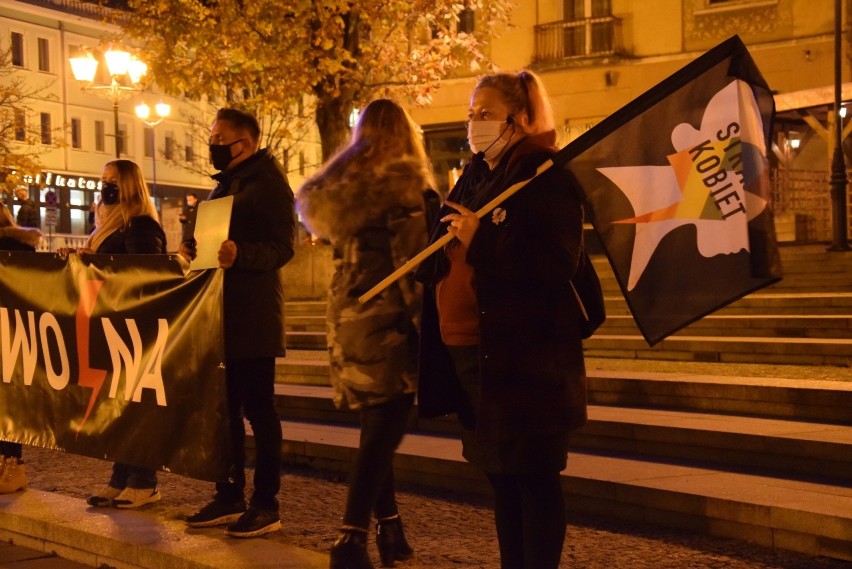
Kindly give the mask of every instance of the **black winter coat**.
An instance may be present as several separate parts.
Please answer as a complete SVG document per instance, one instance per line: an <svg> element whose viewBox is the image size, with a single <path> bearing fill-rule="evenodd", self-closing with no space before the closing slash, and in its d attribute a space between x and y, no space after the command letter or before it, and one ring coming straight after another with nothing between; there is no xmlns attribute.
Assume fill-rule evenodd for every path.
<svg viewBox="0 0 852 569"><path fill-rule="evenodd" d="M16 219L18 225L23 227L40 228L40 212L34 201L30 199L26 199L21 202Z"/></svg>
<svg viewBox="0 0 852 569"><path fill-rule="evenodd" d="M208 199L216 199L229 195L235 196L230 224L229 239L237 244L237 257L233 266L225 271L224 284L224 321L226 358L254 358L284 356L284 296L281 269L294 255L295 220L294 197L283 168L265 148L232 169L212 176L219 183Z"/></svg>
<svg viewBox="0 0 852 569"><path fill-rule="evenodd" d="M104 254L166 254L166 237L164 231L158 222L146 215L132 217L127 227L119 231L115 231L105 238L95 253Z"/></svg>
<svg viewBox="0 0 852 569"><path fill-rule="evenodd" d="M583 425L586 420L586 378L579 326L580 312L569 282L575 272L582 246L583 207L566 172L554 166L483 218L466 257L474 269L475 289L480 317L480 368L482 389L476 436L481 441L506 441L520 437L562 435ZM421 265L417 276L426 286L421 333L419 411L425 418L462 411L465 399L449 354L440 335L433 287L445 273L446 260L441 250ZM468 203L474 211L514 183L532 177L538 166L555 153L549 135L528 138L512 148L492 172L479 173L484 180L472 186L464 181L465 175L478 176L467 169L447 200ZM439 223L432 235L432 242L446 232L446 224ZM477 196L473 199L458 194L465 186ZM446 207L439 217L453 211Z"/></svg>

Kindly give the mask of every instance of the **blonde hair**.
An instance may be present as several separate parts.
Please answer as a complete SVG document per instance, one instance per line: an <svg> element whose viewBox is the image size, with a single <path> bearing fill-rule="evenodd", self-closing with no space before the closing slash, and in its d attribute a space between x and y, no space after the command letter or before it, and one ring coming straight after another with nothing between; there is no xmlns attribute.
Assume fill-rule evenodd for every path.
<svg viewBox="0 0 852 569"><path fill-rule="evenodd" d="M349 168L370 169L387 162L407 156L413 157L421 164L428 185L433 189L435 185L431 164L426 153L421 130L406 111L397 103L389 99L376 99L368 104L361 113L347 144L334 155L316 176L336 175Z"/></svg>
<svg viewBox="0 0 852 569"><path fill-rule="evenodd" d="M129 225L131 218L143 215L150 217L159 223L159 217L150 198L149 192L141 170L137 164L128 160L118 159L107 162L106 166L112 166L116 169L119 189L119 203L114 205L109 205L99 202L95 211L96 225L88 240L87 247L96 251L103 242L109 235L118 230L123 230Z"/></svg>
<svg viewBox="0 0 852 569"><path fill-rule="evenodd" d="M539 134L551 131L555 129L552 107L546 91L539 77L531 71L523 70L518 73L499 73L483 76L479 80L473 92L486 87L496 90L500 95L502 100L508 107L511 115L525 113L528 118L527 134Z"/></svg>

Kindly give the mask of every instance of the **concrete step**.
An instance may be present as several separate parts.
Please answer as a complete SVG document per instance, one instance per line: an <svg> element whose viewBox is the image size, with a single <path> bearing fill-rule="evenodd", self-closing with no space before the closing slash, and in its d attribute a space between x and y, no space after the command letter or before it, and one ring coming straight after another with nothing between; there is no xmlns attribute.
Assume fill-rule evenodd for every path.
<svg viewBox="0 0 852 569"><path fill-rule="evenodd" d="M745 297L709 315L845 315L852 314L852 292L816 293L810 293L764 294L756 293ZM631 315L626 300L618 293L608 293L604 295L608 316L617 315Z"/></svg>
<svg viewBox="0 0 852 569"><path fill-rule="evenodd" d="M852 314L852 283L842 292L753 293L717 311L712 315L737 315L741 314L764 315L845 315ZM288 301L286 305L286 322L288 326L292 317L311 316L315 318L325 317L325 301ZM605 291L605 302L608 315L630 315L630 310L622 294L618 290Z"/></svg>
<svg viewBox="0 0 852 569"><path fill-rule="evenodd" d="M741 377L624 371L590 370L588 374L588 397L590 404L610 406L635 407L785 419L852 425L852 383L840 381L762 377ZM277 359L276 382L292 386L329 386L329 364L325 352L293 350L287 358Z"/></svg>
<svg viewBox="0 0 852 569"><path fill-rule="evenodd" d="M720 469L700 462L684 462L645 458L625 453L609 454L574 451L569 454L568 466L562 474L567 505L573 511L639 521L754 542L766 547L792 550L810 555L852 560L852 491L847 484L835 484L824 481L776 477L759 471L743 472ZM409 483L473 494L487 494L489 486L480 473L462 459L460 442L456 437L410 433L402 441L395 459L395 479ZM360 430L353 425L284 420L284 450L285 462L346 473L357 448Z"/></svg>
<svg viewBox="0 0 852 569"><path fill-rule="evenodd" d="M588 357L739 363L752 363L849 367L852 363L852 340L833 338L808 338L725 336L670 336L651 348L640 335L625 335L600 333L584 341L584 353Z"/></svg>
<svg viewBox="0 0 852 569"><path fill-rule="evenodd" d="M0 567L27 569L73 569L75 561L88 567L134 569L322 569L329 567L328 555L266 539L234 539L225 537L221 528L187 528L185 521L178 519L165 508L141 511L89 507L83 499L29 488L26 492L0 495L0 540L7 541L41 552L55 552L59 557L53 556L26 564L0 557Z"/></svg>
<svg viewBox="0 0 852 569"><path fill-rule="evenodd" d="M321 314L317 315L294 315L289 312L290 306L288 304L285 322L285 326L288 331L326 332L326 321L325 316ZM324 310L324 305L322 309Z"/></svg>
<svg viewBox="0 0 852 569"><path fill-rule="evenodd" d="M732 331L752 337L831 338L852 339L852 314L842 315L783 315L769 314L763 315L723 314L722 313L707 316L685 328L677 332L677 336L729 336ZM635 335L639 330L632 316L617 314L608 316L606 321L599 330L599 334Z"/></svg>
<svg viewBox="0 0 852 569"><path fill-rule="evenodd" d="M291 330L288 324L285 334L285 338L287 349L306 350L325 350L327 346L327 333L325 330L321 331L311 330Z"/></svg>
<svg viewBox="0 0 852 569"><path fill-rule="evenodd" d="M821 476L852 485L852 425L783 420L702 412L590 405L588 423L571 437L571 449L591 452L628 453L642 457L681 460L699 460L724 469L759 468L789 476L808 476L818 472ZM328 423L358 425L358 413L336 409L332 402L331 387L276 385L276 408L283 419ZM426 420L413 417L409 430L423 434L457 435L457 427L453 418Z"/></svg>

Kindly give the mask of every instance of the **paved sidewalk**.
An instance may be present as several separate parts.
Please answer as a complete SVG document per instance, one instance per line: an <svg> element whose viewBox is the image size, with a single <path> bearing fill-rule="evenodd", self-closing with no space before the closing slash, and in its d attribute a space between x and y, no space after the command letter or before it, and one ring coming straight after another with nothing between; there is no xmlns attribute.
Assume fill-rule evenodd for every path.
<svg viewBox="0 0 852 569"><path fill-rule="evenodd" d="M108 564L119 569L184 569L327 568L327 552L334 539L344 503L346 486L340 477L307 470L287 470L282 475L281 503L282 531L260 539L236 540L225 536L220 528L189 530L181 520L211 497L211 484L164 473L159 476L163 501L135 512L88 508L83 500L90 490L107 479L111 465L103 461L29 447L25 451L32 488L26 492L0 498L0 545L14 538L15 544L81 561L88 567L97 567L110 558L122 560ZM666 529L639 522L626 522L604 518L571 516L561 567L576 569L850 569L851 563L765 549L749 543ZM491 509L485 501L458 494L403 487L399 493L400 507L418 559L396 565L402 569L498 569ZM80 569L80 565L17 565L4 557L20 550L0 547L0 566L21 569ZM57 559L31 559L25 563L57 563ZM372 557L379 567L374 544L370 545Z"/></svg>

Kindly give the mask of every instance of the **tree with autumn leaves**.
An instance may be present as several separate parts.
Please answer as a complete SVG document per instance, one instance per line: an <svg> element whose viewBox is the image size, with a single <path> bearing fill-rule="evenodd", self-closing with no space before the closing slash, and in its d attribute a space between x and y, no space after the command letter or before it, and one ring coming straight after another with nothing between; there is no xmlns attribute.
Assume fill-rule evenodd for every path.
<svg viewBox="0 0 852 569"><path fill-rule="evenodd" d="M35 114L31 108L32 103L40 99L44 100L52 98L47 91L47 85L40 85L26 80L21 71L12 65L11 53L8 48L0 52L0 192L7 204L11 204L14 190L20 185L25 184L41 171L42 165L38 157L43 153L62 144L62 129L51 129L50 144L44 144L40 126L34 118Z"/></svg>
<svg viewBox="0 0 852 569"><path fill-rule="evenodd" d="M323 158L327 158L348 138L349 113L377 96L391 95L425 105L442 79L476 72L488 64L484 46L509 22L510 0L127 0L131 14L118 22L129 40L142 47L150 72L160 88L173 95L207 96L210 100L237 104L266 119L267 125L277 117L276 138L293 140L302 136L287 125L298 125L299 111L310 108L320 134Z"/></svg>

